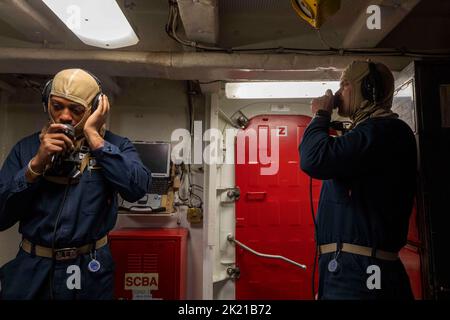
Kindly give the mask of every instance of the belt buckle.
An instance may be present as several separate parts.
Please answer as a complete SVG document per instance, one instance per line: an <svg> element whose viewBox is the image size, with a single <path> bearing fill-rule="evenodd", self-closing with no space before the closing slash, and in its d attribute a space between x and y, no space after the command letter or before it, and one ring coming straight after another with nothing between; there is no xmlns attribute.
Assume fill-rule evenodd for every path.
<svg viewBox="0 0 450 320"><path fill-rule="evenodd" d="M79 253L78 248L74 247L70 248L66 248L56 249L54 251L54 258L59 261L64 260L70 260L75 259L78 255Z"/></svg>

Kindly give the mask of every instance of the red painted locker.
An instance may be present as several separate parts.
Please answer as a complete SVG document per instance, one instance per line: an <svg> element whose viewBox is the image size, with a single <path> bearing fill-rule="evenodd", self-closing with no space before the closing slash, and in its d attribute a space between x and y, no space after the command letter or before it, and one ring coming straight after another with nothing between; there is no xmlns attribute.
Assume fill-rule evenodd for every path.
<svg viewBox="0 0 450 320"><path fill-rule="evenodd" d="M109 235L111 251L115 264L115 299L122 299L146 300L151 299L178 300L185 299L186 289L187 249L187 229L181 228L167 229L161 228L159 229L121 229L112 231Z"/></svg>

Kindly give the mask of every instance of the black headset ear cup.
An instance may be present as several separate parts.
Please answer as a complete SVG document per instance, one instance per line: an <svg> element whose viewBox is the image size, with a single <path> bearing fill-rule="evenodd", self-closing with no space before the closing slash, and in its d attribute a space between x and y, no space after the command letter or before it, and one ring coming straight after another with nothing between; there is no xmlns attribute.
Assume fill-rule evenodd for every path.
<svg viewBox="0 0 450 320"><path fill-rule="evenodd" d="M102 94L101 90L93 99L92 104L92 108L91 113L96 112L94 111L98 108L99 102L99 100Z"/></svg>
<svg viewBox="0 0 450 320"><path fill-rule="evenodd" d="M370 81L368 78L369 78L368 74L367 76L363 78L361 85L361 89L362 95L364 99L372 102L373 97L371 93L372 91Z"/></svg>
<svg viewBox="0 0 450 320"><path fill-rule="evenodd" d="M45 84L42 91L42 102L44 110L44 112L48 112L48 106L49 96L51 91L52 83L53 79L49 79Z"/></svg>
<svg viewBox="0 0 450 320"><path fill-rule="evenodd" d="M97 94L93 99L92 102L92 108L91 113L95 112L99 104L99 99L103 93L102 90L102 86L100 80L93 74L89 71L84 69L83 70L91 76L97 83L100 91Z"/></svg>
<svg viewBox="0 0 450 320"><path fill-rule="evenodd" d="M381 81L380 76L377 70L376 71L376 66L374 62L369 62L369 74L363 78L361 85L361 89L362 95L365 99L371 102L375 102L379 100L380 96Z"/></svg>

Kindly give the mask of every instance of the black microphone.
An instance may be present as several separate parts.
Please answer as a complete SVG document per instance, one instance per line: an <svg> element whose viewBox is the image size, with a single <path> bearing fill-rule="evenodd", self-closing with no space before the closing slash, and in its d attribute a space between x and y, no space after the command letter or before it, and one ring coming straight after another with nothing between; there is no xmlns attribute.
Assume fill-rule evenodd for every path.
<svg viewBox="0 0 450 320"><path fill-rule="evenodd" d="M343 134L351 130L352 121L331 121L329 127L330 125L330 128L336 131L341 131Z"/></svg>
<svg viewBox="0 0 450 320"><path fill-rule="evenodd" d="M70 124L62 124L66 127L63 129L59 131L67 136L72 140L74 140L75 136L75 131L74 126L73 126Z"/></svg>
<svg viewBox="0 0 450 320"><path fill-rule="evenodd" d="M74 140L75 138L75 130L73 125L69 124L62 123L62 124L65 128L57 131L58 133L62 133L66 135L69 139ZM56 154L52 156L51 161L51 165L53 166L60 164L65 154Z"/></svg>
<svg viewBox="0 0 450 320"><path fill-rule="evenodd" d="M346 129L344 125L344 122L336 121L331 121L330 124L330 128L337 131L345 131Z"/></svg>

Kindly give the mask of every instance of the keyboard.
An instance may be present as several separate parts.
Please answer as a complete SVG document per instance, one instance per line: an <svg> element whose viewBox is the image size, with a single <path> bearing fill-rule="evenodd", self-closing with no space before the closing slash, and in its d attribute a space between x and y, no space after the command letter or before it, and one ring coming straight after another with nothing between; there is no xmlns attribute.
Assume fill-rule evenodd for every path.
<svg viewBox="0 0 450 320"><path fill-rule="evenodd" d="M165 207L161 207L162 203L162 195L156 194L146 194L144 197L135 202L131 203L125 200L120 197L119 204L119 209L134 212L156 212L165 211Z"/></svg>
<svg viewBox="0 0 450 320"><path fill-rule="evenodd" d="M150 189L148 193L151 194L155 194L162 195L167 194L167 193L169 186L170 181L169 178L152 178L152 181Z"/></svg>

